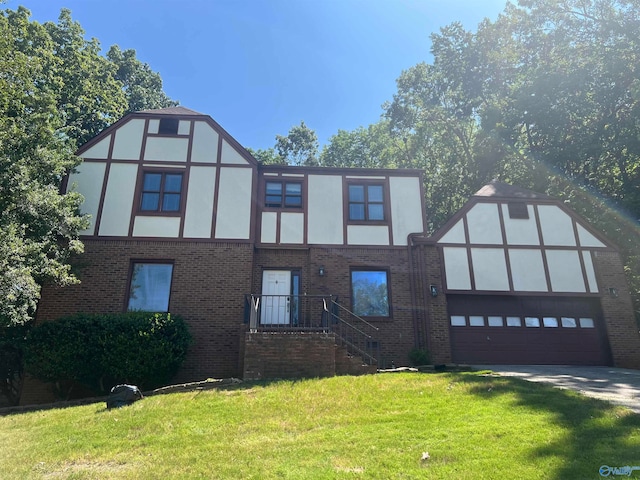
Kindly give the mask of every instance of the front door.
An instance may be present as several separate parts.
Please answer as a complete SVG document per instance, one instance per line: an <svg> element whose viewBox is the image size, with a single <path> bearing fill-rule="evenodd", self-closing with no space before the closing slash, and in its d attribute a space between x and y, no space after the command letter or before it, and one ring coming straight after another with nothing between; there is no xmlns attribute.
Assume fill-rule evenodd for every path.
<svg viewBox="0 0 640 480"><path fill-rule="evenodd" d="M291 316L291 284L292 272L287 270L264 270L263 272L261 314L261 324L272 324L289 324Z"/></svg>

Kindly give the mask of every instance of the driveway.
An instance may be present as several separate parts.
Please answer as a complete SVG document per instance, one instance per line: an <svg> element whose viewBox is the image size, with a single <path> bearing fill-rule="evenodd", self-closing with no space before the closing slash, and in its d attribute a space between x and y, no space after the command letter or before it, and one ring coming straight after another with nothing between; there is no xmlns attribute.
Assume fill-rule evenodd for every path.
<svg viewBox="0 0 640 480"><path fill-rule="evenodd" d="M635 370L607 367L564 366L548 365L517 366L509 365L474 365L473 369L485 369L490 370L502 376L509 376L518 377L530 381L548 383L560 388L571 389L588 396L604 400L614 404L627 407L636 413L640 413L640 370Z"/></svg>

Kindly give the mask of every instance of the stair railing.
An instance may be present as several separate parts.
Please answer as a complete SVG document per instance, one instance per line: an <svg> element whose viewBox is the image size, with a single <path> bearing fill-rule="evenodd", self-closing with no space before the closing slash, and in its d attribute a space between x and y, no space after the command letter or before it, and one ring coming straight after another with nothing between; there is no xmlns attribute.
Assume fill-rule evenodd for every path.
<svg viewBox="0 0 640 480"><path fill-rule="evenodd" d="M348 353L352 355L361 357L366 364L375 365L379 363L379 342L377 339L379 328L364 319L335 301L333 297L329 297L329 303L325 298L323 301L324 315L329 319L328 324L330 329L336 336L336 343L341 346L345 347ZM344 317L350 319L347 322Z"/></svg>

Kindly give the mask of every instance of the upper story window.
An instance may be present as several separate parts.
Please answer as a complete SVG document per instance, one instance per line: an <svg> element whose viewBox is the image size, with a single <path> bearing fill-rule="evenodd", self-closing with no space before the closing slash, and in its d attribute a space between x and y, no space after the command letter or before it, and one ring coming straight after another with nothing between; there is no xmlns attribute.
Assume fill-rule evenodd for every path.
<svg viewBox="0 0 640 480"><path fill-rule="evenodd" d="M175 118L161 118L159 122L158 134L167 135L177 135L179 126L179 119Z"/></svg>
<svg viewBox="0 0 640 480"><path fill-rule="evenodd" d="M377 184L349 184L348 188L349 206L349 221L372 221L376 222L385 220L384 191L383 185Z"/></svg>
<svg viewBox="0 0 640 480"><path fill-rule="evenodd" d="M145 172L144 175L141 195L140 210L147 212L161 212L172 213L179 212L181 207L182 184L183 174L171 172Z"/></svg>
<svg viewBox="0 0 640 480"><path fill-rule="evenodd" d="M265 191L265 207L276 208L302 208L302 184L297 182L267 181Z"/></svg>
<svg viewBox="0 0 640 480"><path fill-rule="evenodd" d="M509 202L508 207L509 217L512 219L529 219L529 214L527 204L523 202Z"/></svg>

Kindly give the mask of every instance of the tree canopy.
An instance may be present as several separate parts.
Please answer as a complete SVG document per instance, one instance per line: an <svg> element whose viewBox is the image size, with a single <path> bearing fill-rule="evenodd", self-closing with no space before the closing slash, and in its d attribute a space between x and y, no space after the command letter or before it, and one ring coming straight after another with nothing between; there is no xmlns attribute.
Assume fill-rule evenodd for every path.
<svg viewBox="0 0 640 480"><path fill-rule="evenodd" d="M562 199L621 247L637 308L640 313L640 77L640 2L636 0L519 0L517 4L509 3L495 22L484 20L473 33L456 22L431 35L433 60L413 66L400 74L393 99L383 106L383 118L379 123L350 132L339 131L321 151L319 165L354 167L420 168L425 171L425 202L430 232L440 227L483 185L495 178Z"/></svg>
<svg viewBox="0 0 640 480"><path fill-rule="evenodd" d="M163 92L160 77L145 64L137 60L133 50L122 51L113 46L108 59L100 54L100 44L96 39L86 40L81 26L72 19L69 10L62 10L58 23L49 22L42 24L30 20L30 13L24 6L14 10L6 10L0 13L0 239L0 326L25 323L32 319L43 282L52 282L63 285L77 281L68 261L72 254L81 252L83 248L78 236L87 223L77 210L82 200L77 193L60 194L61 179L80 161L73 153L77 147L131 110L175 105Z"/></svg>

